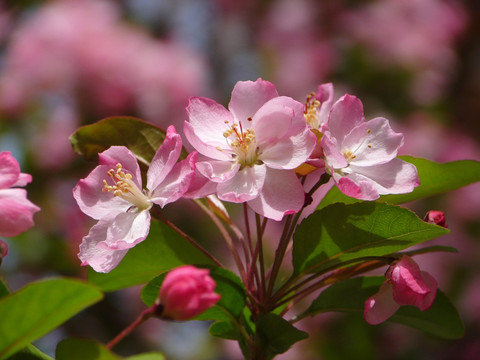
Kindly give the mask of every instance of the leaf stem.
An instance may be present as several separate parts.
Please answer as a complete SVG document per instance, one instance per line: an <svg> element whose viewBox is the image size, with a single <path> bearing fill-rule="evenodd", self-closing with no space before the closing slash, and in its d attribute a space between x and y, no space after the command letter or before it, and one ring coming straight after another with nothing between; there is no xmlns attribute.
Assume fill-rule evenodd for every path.
<svg viewBox="0 0 480 360"><path fill-rule="evenodd" d="M163 214L157 207L153 207L156 218L160 220L184 238L200 251L216 264L216 265L220 267L224 267L214 256L199 244L192 238L180 229L163 215Z"/></svg>
<svg viewBox="0 0 480 360"><path fill-rule="evenodd" d="M237 250L230 235L216 215L202 203L198 200L193 200L211 219L217 227L224 239L231 252L241 277L245 284L247 278L245 269Z"/></svg>

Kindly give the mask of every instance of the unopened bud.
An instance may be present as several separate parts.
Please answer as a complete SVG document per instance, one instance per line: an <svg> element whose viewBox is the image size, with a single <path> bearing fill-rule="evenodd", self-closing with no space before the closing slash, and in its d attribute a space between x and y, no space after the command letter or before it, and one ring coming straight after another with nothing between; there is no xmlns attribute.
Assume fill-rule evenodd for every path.
<svg viewBox="0 0 480 360"><path fill-rule="evenodd" d="M185 265L174 269L168 273L161 287L158 298L156 303L157 307L161 312L160 316L166 319L177 320L187 320L203 312L214 305L220 299L220 295L214 292L216 284L209 274L209 270L197 268L190 265Z"/></svg>
<svg viewBox="0 0 480 360"><path fill-rule="evenodd" d="M448 225L446 223L445 216L444 212L435 210L431 210L424 216L424 221L429 223L438 225L443 227L448 228Z"/></svg>

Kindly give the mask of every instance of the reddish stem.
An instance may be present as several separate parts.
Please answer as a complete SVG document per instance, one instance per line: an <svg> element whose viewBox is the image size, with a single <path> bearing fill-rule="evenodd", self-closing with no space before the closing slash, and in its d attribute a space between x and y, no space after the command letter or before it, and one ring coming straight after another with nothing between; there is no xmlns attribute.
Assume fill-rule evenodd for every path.
<svg viewBox="0 0 480 360"><path fill-rule="evenodd" d="M111 349L113 347L119 342L122 340L140 325L148 319L156 314L156 309L157 307L155 305L145 310L141 313L137 319L136 319L120 333L106 345L106 349Z"/></svg>

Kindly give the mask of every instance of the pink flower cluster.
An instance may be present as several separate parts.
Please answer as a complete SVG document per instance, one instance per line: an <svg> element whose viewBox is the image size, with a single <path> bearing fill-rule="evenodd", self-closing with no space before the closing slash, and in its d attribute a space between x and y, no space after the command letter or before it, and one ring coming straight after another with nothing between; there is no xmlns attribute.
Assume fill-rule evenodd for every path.
<svg viewBox="0 0 480 360"><path fill-rule="evenodd" d="M217 303L220 299L220 295L214 292L216 284L209 274L209 270L205 269L200 269L190 265L185 265L174 269L167 274L162 284L156 304L160 308L159 311L162 318L173 320L187 320L203 312Z"/></svg>
<svg viewBox="0 0 480 360"><path fill-rule="evenodd" d="M212 100L203 98L192 98L187 108L189 119L184 126L185 135L195 149L204 156L197 165L197 171L216 184L216 193L220 199L239 203L246 202L255 212L275 220L281 220L284 215L298 212L304 205L304 190L294 170L306 162L322 167L330 174L340 190L349 196L365 200L376 200L381 194L410 193L419 183L416 167L397 158L398 149L403 143L403 135L392 130L387 119L377 118L365 122L362 104L358 98L347 94L333 104L333 88L330 83L319 86L318 93L310 95L305 106L288 97L279 96L273 84L258 78L257 81L238 82L233 91L228 110Z"/></svg>
<svg viewBox="0 0 480 360"><path fill-rule="evenodd" d="M112 147L99 155L100 165L86 178L80 181L74 190L74 196L83 212L99 221L82 241L79 256L83 263L91 265L96 271L108 272L116 266L130 248L147 237L150 221L150 208L155 204L163 206L182 197L197 198L215 194L220 200L247 204L255 213L279 222L286 215L300 212L306 206L306 191L313 188L311 178L302 183L299 168L306 164L315 170L314 183L322 173L328 173L340 190L349 196L365 200L375 200L382 194L403 193L410 192L419 183L416 169L413 165L396 158L398 148L403 144L403 136L393 131L385 118L376 118L366 122L363 116L362 102L355 97L347 94L333 104L333 86L329 84L319 85L317 93L309 96L305 105L289 97L280 96L272 83L258 78L256 81L240 81L234 87L228 109L208 98L192 97L187 107L188 119L184 124L184 135L200 155L197 162L197 152L177 164L182 141L172 125L167 132L167 136L148 169L146 189L142 188L139 167L133 154L123 147Z"/></svg>
<svg viewBox="0 0 480 360"><path fill-rule="evenodd" d="M20 168L16 159L11 156L10 152L0 152L0 236L9 237L16 236L34 226L33 215L41 209L27 199L27 191L18 187L23 187L32 181L31 175L20 172Z"/></svg>
<svg viewBox="0 0 480 360"><path fill-rule="evenodd" d="M428 273L420 270L418 265L410 257L403 255L401 259L393 263L388 270L386 274L386 280L377 293L372 296L365 301L364 317L367 322L372 325L378 324L385 321L395 313L401 305L412 305L424 311L430 308L435 298L437 290L437 281Z"/></svg>

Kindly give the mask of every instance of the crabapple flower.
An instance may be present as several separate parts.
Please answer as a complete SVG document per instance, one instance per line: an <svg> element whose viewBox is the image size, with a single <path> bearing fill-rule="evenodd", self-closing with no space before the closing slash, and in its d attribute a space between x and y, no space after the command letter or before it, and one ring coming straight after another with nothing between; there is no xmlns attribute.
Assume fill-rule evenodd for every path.
<svg viewBox="0 0 480 360"><path fill-rule="evenodd" d="M385 321L395 313L401 305L412 305L424 311L430 308L435 298L437 290L437 281L428 273L420 270L418 265L409 257L403 254L402 258L391 265L386 274L386 280L381 286L378 292L365 301L364 310L364 317L367 322L372 325L378 324Z"/></svg>
<svg viewBox="0 0 480 360"><path fill-rule="evenodd" d="M239 203L246 202L255 212L275 220L281 220L284 215L297 212L302 208L304 201L304 189L293 170L307 160L316 143L316 136L307 128L304 116L304 106L291 98L278 95L275 85L261 79L254 81L237 82L233 90L228 110L214 101L206 98L192 97L187 108L189 119L184 125L185 136L196 150L207 158L197 163L198 172L216 184L216 194L222 200Z"/></svg>
<svg viewBox="0 0 480 360"><path fill-rule="evenodd" d="M338 100L333 106L330 112L328 122L328 128L320 142L324 153L326 165L326 171L330 173L339 189L346 195L363 200L374 200L383 194L395 194L411 192L419 183L417 171L414 165L397 158L398 149L403 145L403 135L392 130L387 119L379 117L366 122L363 115L363 105L358 98L347 94Z"/></svg>
<svg viewBox="0 0 480 360"><path fill-rule="evenodd" d="M142 180L139 165L134 155L125 146L113 146L99 154L99 165L84 179L80 180L74 189L73 194L81 210L89 216L99 221L91 229L88 235L83 238L78 255L83 265L90 265L96 272L108 272L117 266L128 250L146 238L149 232L150 220L150 209L154 203L163 207L167 204L178 200L188 189L195 170L196 152L192 153L184 160L177 163L182 147L182 141L180 135L176 133L175 128L171 125L167 130L166 137L163 143L157 151L148 169L146 189L142 189Z"/></svg>
<svg viewBox="0 0 480 360"><path fill-rule="evenodd" d="M332 106L334 93L332 83L318 85L317 92L313 92L307 96L304 114L306 122L311 129L316 129L324 133L328 128L327 124L328 120L328 116Z"/></svg>
<svg viewBox="0 0 480 360"><path fill-rule="evenodd" d="M435 224L443 227L448 228L448 225L446 223L445 215L444 212L436 210L432 210L428 211L424 218L424 221L429 223L431 224Z"/></svg>
<svg viewBox="0 0 480 360"><path fill-rule="evenodd" d="M34 225L33 218L33 214L41 209L27 199L27 193L25 189L17 188L24 186L32 181L32 176L28 174L20 172L20 167L16 159L12 156L10 152L0 152L0 236L9 237L16 236L27 230Z"/></svg>
<svg viewBox="0 0 480 360"><path fill-rule="evenodd" d="M187 320L203 312L217 303L221 296L214 292L216 284L209 274L209 270L197 268L190 265L184 265L174 269L167 274L161 287L156 303L163 318L174 320Z"/></svg>

